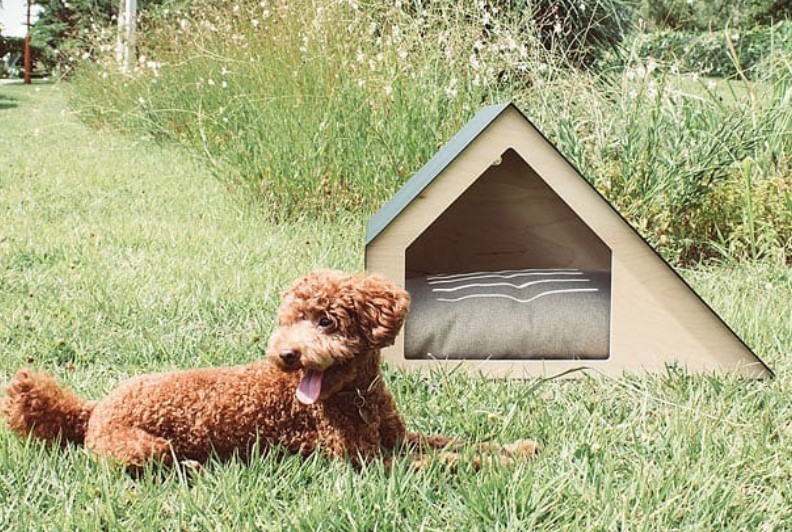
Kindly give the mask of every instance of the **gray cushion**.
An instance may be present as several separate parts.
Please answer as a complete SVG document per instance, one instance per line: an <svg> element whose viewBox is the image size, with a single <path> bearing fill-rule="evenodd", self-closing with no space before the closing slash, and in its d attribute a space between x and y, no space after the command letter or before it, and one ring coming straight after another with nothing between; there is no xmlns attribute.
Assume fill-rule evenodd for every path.
<svg viewBox="0 0 792 532"><path fill-rule="evenodd" d="M427 276L407 279L406 287L413 298L405 327L405 356L409 359L600 359L609 357L610 272L555 268L551 270L511 270Z"/></svg>

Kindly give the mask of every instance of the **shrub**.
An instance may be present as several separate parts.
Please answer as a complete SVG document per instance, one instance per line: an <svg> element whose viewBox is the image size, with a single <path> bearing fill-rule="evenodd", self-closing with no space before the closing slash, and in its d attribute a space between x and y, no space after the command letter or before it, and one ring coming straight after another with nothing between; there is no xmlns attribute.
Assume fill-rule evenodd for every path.
<svg viewBox="0 0 792 532"><path fill-rule="evenodd" d="M634 48L636 55L640 57L651 57L669 65L675 65L684 72L697 72L715 76L728 77L737 75L737 68L729 43L733 44L739 68L751 77L761 77L762 73L756 70L764 58L773 53L792 54L792 21L782 21L770 27L741 32L736 30L707 32L662 31L653 33L636 35L630 46Z"/></svg>
<svg viewBox="0 0 792 532"><path fill-rule="evenodd" d="M491 96L495 88L487 79L518 80L539 63L547 54L537 39L518 41L516 27L524 36L531 19L525 11L496 19L493 7L481 9L473 3L435 2L422 9L328 1L314 9L314 2L240 2L232 10L217 2L204 1L191 4L187 11L174 10L142 22L140 67L131 78L119 74L110 61L103 66L86 64L77 81L81 105L88 120L117 123L178 141L202 151L226 179L249 189L272 209L275 217L348 210L371 212L413 172Z"/></svg>
<svg viewBox="0 0 792 532"><path fill-rule="evenodd" d="M536 31L546 49L563 53L571 64L591 65L604 52L618 52L621 41L633 28L633 10L630 2L622 0L599 0L594 2L575 0L526 0L524 8L530 13L534 22L529 31ZM509 9L521 9L520 2L502 2Z"/></svg>
<svg viewBox="0 0 792 532"><path fill-rule="evenodd" d="M740 220L758 198L771 193L757 183L773 182L790 170L792 108L789 104L789 61L767 62L767 91L738 93L724 81L730 102L718 90L658 67L657 61L634 61L622 70L599 75L571 68L561 53L546 48L526 11L496 12L494 6L446 1L406 6L326 0L317 4L241 2L230 8L205 0L143 20L140 67L126 76L111 61L84 64L75 77L73 101L85 119L98 125L110 124L177 142L202 155L232 190L245 190L272 218L333 217L345 210L363 218L374 211L484 104L513 98L548 136L653 244L672 260L690 262L719 256L733 238L745 241L749 234L764 245L727 248L792 257L786 206L770 202L771 224L757 223L751 233ZM742 161L749 158L768 170L747 189ZM731 201L728 208L712 209L713 200Z"/></svg>
<svg viewBox="0 0 792 532"><path fill-rule="evenodd" d="M561 122L558 147L575 161L633 225L668 258L684 264L722 257L725 249L742 258L772 256L780 260L792 260L792 204L785 199L790 192L788 175L792 166L792 108L787 104L792 94L790 63L779 63L769 79L775 79L771 90L760 84L746 89L741 83L698 79L662 71L653 60L631 64L618 78L586 97L584 107L573 110L574 118L548 109L548 122Z"/></svg>
<svg viewBox="0 0 792 532"><path fill-rule="evenodd" d="M637 7L638 16L654 29L660 30L664 29L688 31L715 31L727 28L749 30L759 26L767 26L782 20L792 18L792 3L787 0L660 0L641 0Z"/></svg>
<svg viewBox="0 0 792 532"><path fill-rule="evenodd" d="M770 25L781 20L787 20L792 19L792 3L788 0L745 0L747 5L746 10L747 17L750 23L757 25Z"/></svg>

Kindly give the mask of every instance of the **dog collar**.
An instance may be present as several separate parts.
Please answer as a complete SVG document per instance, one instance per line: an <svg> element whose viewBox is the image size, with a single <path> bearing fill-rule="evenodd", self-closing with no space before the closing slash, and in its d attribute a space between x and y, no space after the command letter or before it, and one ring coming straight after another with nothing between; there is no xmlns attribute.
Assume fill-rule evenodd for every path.
<svg viewBox="0 0 792 532"><path fill-rule="evenodd" d="M345 395L353 395L352 402L356 408L359 416L364 423L370 424L370 420L368 415L365 410L367 399L376 389L381 382L381 375L377 375L371 382L366 389L363 389L355 387L353 390L341 391L336 394L336 396Z"/></svg>

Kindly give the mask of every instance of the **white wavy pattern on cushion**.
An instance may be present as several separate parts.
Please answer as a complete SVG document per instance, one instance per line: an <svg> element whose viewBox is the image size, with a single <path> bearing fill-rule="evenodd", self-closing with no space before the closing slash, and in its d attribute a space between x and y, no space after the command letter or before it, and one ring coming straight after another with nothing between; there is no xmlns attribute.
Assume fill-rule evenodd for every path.
<svg viewBox="0 0 792 532"><path fill-rule="evenodd" d="M489 278L502 279L513 279L519 277L529 277L552 274L555 275L567 275L576 276L583 275L583 271L578 270L563 269L565 270L533 270L529 271L521 270L505 270L501 272L476 272L465 274L459 274L444 276L430 276L426 278L429 285L452 283L462 281L480 280Z"/></svg>
<svg viewBox="0 0 792 532"><path fill-rule="evenodd" d="M455 292L477 288L499 288L504 287L508 289L521 290L541 284L570 283L585 283L592 282L587 278L580 279L556 278L560 275L583 275L583 271L571 269L536 270L505 270L498 272L479 272L442 276L433 276L428 278L428 284L448 283L469 283L446 288L432 288L433 293L441 293ZM513 295L495 292L491 293L476 293L454 297L438 297L437 302L451 303L473 299L491 299L496 298L507 299L519 303L529 303L546 296L562 294L598 292L599 288L570 288L564 289L547 290L528 297L517 297ZM550 278L531 281L519 284L504 282L498 282L502 279L512 279L522 276L539 276L537 275L550 276ZM470 283L470 281L481 281L492 278L495 282L478 282Z"/></svg>
<svg viewBox="0 0 792 532"><path fill-rule="evenodd" d="M497 283L476 283L449 288L433 288L432 292L452 292L466 289L482 287L507 287L517 289L522 289L531 286L544 283L583 282L590 282L590 279L543 279L536 281L532 281L521 284L505 283L495 282Z"/></svg>

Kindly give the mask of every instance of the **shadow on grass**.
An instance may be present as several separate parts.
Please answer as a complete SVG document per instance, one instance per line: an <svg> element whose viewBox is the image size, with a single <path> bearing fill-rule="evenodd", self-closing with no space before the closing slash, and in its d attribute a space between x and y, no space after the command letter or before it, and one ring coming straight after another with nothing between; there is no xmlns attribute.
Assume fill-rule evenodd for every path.
<svg viewBox="0 0 792 532"><path fill-rule="evenodd" d="M17 98L0 93L0 111L17 107L18 104L16 103L18 100Z"/></svg>

